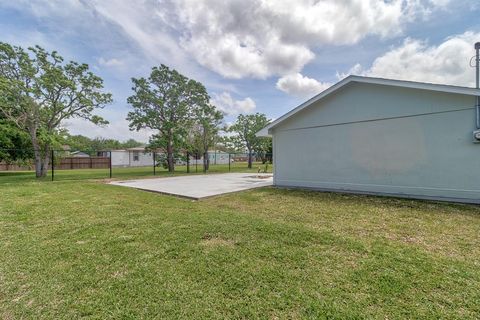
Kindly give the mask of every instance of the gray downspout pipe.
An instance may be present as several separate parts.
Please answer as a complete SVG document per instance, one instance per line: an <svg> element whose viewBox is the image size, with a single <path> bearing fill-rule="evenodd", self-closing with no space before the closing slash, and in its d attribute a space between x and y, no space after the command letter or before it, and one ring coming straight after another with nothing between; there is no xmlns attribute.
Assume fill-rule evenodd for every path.
<svg viewBox="0 0 480 320"><path fill-rule="evenodd" d="M476 42L478 43L475 43L476 57L476 84L476 88L479 89L480 87L480 59L479 55L480 47L480 42ZM477 129L480 129L480 98L478 95L476 98L476 125Z"/></svg>

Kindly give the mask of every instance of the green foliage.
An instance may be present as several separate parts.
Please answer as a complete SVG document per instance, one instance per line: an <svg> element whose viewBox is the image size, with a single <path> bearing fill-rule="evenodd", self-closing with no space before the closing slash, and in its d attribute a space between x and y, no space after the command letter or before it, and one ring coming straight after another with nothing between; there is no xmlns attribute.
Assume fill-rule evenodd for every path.
<svg viewBox="0 0 480 320"><path fill-rule="evenodd" d="M243 153L245 150L245 148L241 146L238 146L235 142L236 139L234 137L226 136L219 136L217 141L216 142L215 148L218 150L229 153ZM227 128L223 129L228 132L230 130ZM240 149L237 148L240 147Z"/></svg>
<svg viewBox="0 0 480 320"><path fill-rule="evenodd" d="M144 143L131 139L124 142L119 141L115 139L109 139L98 137L92 139L81 135L71 135L67 134L62 140L62 144L69 146L71 150L90 151L107 150L124 149L129 148L140 147L144 145Z"/></svg>
<svg viewBox="0 0 480 320"><path fill-rule="evenodd" d="M247 115L240 114L237 118L235 123L231 126L230 125L229 131L235 133L236 135L232 137L232 141L236 144L237 148L242 148L253 151L264 151L268 150L271 139L262 137L257 137L256 134L262 129L271 121L267 119L266 114L257 113L253 114Z"/></svg>
<svg viewBox="0 0 480 320"><path fill-rule="evenodd" d="M174 70L164 65L152 68L149 78L132 78L134 95L130 96L127 100L134 110L129 112L127 118L130 122L130 127L133 131L146 128L158 131L150 140L150 146L164 150L167 154L169 171L174 171L174 153L187 145L186 138L195 109L203 107L208 104L209 97L205 88L202 84L186 77Z"/></svg>
<svg viewBox="0 0 480 320"><path fill-rule="evenodd" d="M187 148L190 152L204 155L208 152L209 148L213 147L218 137L218 135L223 118L223 114L215 108L215 106L209 104L205 104L199 106L193 110L193 117L191 122L190 129L187 139ZM204 170L208 170L209 163L208 162L208 157L203 156L204 164Z"/></svg>
<svg viewBox="0 0 480 320"><path fill-rule="evenodd" d="M247 115L240 114L237 118L236 122L229 128L229 131L235 133L236 135L230 138L237 149L247 149L249 154L249 162L251 165L251 156L252 152L264 155L270 149L271 151L271 138L259 137L255 135L271 121L267 119L266 114L257 113L253 114Z"/></svg>
<svg viewBox="0 0 480 320"><path fill-rule="evenodd" d="M62 133L61 125L64 120L72 118L82 118L100 125L109 123L99 116L94 114L94 111L111 102L111 94L103 92L103 80L89 71L88 65L75 62L64 63L63 59L56 51L48 52L38 46L30 48L27 51L19 47L0 42L0 114L19 128L29 134L34 150L37 176L45 176L49 160L49 149L59 141L59 137Z"/></svg>
<svg viewBox="0 0 480 320"><path fill-rule="evenodd" d="M0 162L4 161L8 163L22 161L33 158L33 154L30 139L27 133L19 129L12 123L6 120L2 120L0 117Z"/></svg>
<svg viewBox="0 0 480 320"><path fill-rule="evenodd" d="M126 141L120 143L122 149L123 148L129 148L140 147L144 145L144 143L137 141L131 138Z"/></svg>

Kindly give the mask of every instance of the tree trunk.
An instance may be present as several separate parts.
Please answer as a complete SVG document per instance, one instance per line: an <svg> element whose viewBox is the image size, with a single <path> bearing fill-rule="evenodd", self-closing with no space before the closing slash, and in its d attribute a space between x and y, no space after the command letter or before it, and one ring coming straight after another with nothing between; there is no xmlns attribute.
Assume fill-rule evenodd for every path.
<svg viewBox="0 0 480 320"><path fill-rule="evenodd" d="M172 173L174 172L174 165L173 146L173 139L170 135L169 137L167 147L167 157L168 171Z"/></svg>
<svg viewBox="0 0 480 320"><path fill-rule="evenodd" d="M35 163L35 169L36 177L38 178L42 177L42 165L41 152L37 149L35 148L38 148L34 146L35 150L34 149Z"/></svg>
<svg viewBox="0 0 480 320"><path fill-rule="evenodd" d="M204 171L206 172L208 169L208 154L206 151L203 156L203 161Z"/></svg>
<svg viewBox="0 0 480 320"><path fill-rule="evenodd" d="M47 174L45 173L44 172L43 165L42 156L39 143L38 142L36 134L36 130L37 129L33 128L29 130L30 137L32 142L32 146L34 150L34 155L35 173L37 178L40 178Z"/></svg>
<svg viewBox="0 0 480 320"><path fill-rule="evenodd" d="M262 164L265 164L267 161L267 154L265 152L261 152L260 155L262 162Z"/></svg>
<svg viewBox="0 0 480 320"><path fill-rule="evenodd" d="M46 175L47 175L50 163L50 153L51 151L49 146L45 146L44 151L44 155L42 160L41 171L41 177L46 177Z"/></svg>
<svg viewBox="0 0 480 320"><path fill-rule="evenodd" d="M252 167L252 153L251 149L248 149L248 168L251 169Z"/></svg>

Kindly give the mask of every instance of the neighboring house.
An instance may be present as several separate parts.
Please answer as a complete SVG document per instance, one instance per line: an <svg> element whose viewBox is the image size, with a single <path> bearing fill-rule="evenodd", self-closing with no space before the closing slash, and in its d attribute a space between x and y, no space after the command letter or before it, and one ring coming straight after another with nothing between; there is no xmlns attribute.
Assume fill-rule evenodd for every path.
<svg viewBox="0 0 480 320"><path fill-rule="evenodd" d="M84 152L80 151L75 151L70 153L69 157L80 158L89 158L90 156L90 155Z"/></svg>
<svg viewBox="0 0 480 320"><path fill-rule="evenodd" d="M208 151L208 158L209 162L211 165L220 164L228 164L229 160L233 162L233 158L228 156L230 155L229 154L221 151L216 150L218 151ZM196 155L191 155L190 158L190 163L195 165L197 161L198 163L199 164L203 164L203 155L198 155L198 157L194 156Z"/></svg>
<svg viewBox="0 0 480 320"><path fill-rule="evenodd" d="M111 150L112 158L112 167L132 167L153 166L153 155L151 151L146 151L144 147L137 147L135 148L130 148L122 150ZM229 154L219 151L209 151L208 154L210 164L228 164L229 158ZM203 156L194 157L196 155L190 155L190 164L203 164ZM96 156L109 157L111 151L99 151ZM186 165L185 161L181 159L176 159L176 165ZM162 152L157 152L157 161L160 156L165 154Z"/></svg>
<svg viewBox="0 0 480 320"><path fill-rule="evenodd" d="M101 151L97 153L98 156L102 156L109 157L111 151L112 163L112 167L132 167L153 166L153 157L152 152L146 151L144 147L137 147L135 148L131 148L119 150L105 151Z"/></svg>
<svg viewBox="0 0 480 320"><path fill-rule="evenodd" d="M480 203L480 144L476 142L472 134L476 127L476 96L480 96L480 89L404 81L353 76L349 76L276 120L256 135L273 137L274 185L284 187L296 187L348 192L381 194L410 197Z"/></svg>

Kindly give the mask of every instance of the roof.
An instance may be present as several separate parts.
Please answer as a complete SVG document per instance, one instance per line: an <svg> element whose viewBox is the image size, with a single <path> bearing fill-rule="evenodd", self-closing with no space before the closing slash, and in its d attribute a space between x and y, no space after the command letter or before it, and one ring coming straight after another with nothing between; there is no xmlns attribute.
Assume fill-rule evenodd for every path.
<svg viewBox="0 0 480 320"><path fill-rule="evenodd" d="M146 150L146 146L142 146L140 147L136 147L126 148L127 151L144 151Z"/></svg>
<svg viewBox="0 0 480 320"><path fill-rule="evenodd" d="M363 83L374 84L417 89L467 95L476 96L480 96L480 89L467 87L419 82L399 80L380 78L367 77L352 75L350 75L312 98L303 103L274 121L258 132L257 136L270 136L270 130L282 122L295 114L337 91L348 84L353 82L358 83Z"/></svg>
<svg viewBox="0 0 480 320"><path fill-rule="evenodd" d="M80 157L90 157L90 155L85 152L81 151L74 151L70 153L71 155L75 157L75 156Z"/></svg>

